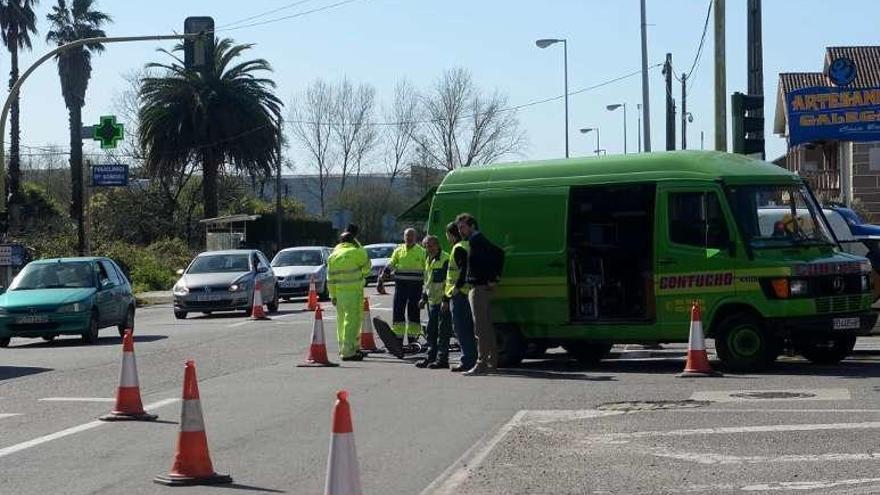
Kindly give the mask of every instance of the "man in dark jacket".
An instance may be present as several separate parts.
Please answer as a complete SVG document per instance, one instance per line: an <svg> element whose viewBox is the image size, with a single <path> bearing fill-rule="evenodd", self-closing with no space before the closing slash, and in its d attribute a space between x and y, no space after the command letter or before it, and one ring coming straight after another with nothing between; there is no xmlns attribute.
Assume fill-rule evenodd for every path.
<svg viewBox="0 0 880 495"><path fill-rule="evenodd" d="M504 255L503 250L493 244L479 231L476 219L468 213L462 213L455 219L462 236L469 241L467 281L473 288L469 295L478 347L478 359L474 368L462 374L469 376L483 375L496 369L498 361L498 353L494 328L492 324L490 303L494 289L500 279L503 268Z"/></svg>

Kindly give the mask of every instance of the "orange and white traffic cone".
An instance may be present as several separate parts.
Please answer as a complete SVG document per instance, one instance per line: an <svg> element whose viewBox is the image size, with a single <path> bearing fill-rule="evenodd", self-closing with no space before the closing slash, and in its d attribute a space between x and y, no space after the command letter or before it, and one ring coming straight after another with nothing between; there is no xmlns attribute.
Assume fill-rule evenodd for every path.
<svg viewBox="0 0 880 495"><path fill-rule="evenodd" d="M676 376L679 377L714 377L721 376L721 373L713 371L709 363L708 356L705 347L705 340L702 326L701 315L701 309L697 301L692 304L689 340L685 370Z"/></svg>
<svg viewBox="0 0 880 495"><path fill-rule="evenodd" d="M260 280L256 280L254 286L254 291L251 315L253 320L270 320L265 311L262 299L262 289Z"/></svg>
<svg viewBox="0 0 880 495"><path fill-rule="evenodd" d="M364 303L363 310L364 312L359 340L360 348L362 351L374 353L384 352L377 348L375 341L374 330L368 298L364 298Z"/></svg>
<svg viewBox="0 0 880 495"><path fill-rule="evenodd" d="M351 416L350 406L347 400L348 394L345 390L337 391L337 397L332 416L332 433L329 452L324 495L361 495L362 491Z"/></svg>
<svg viewBox="0 0 880 495"><path fill-rule="evenodd" d="M305 362L296 366L301 367L333 367L338 366L338 363L329 362L324 335L323 317L322 316L323 312L319 304L315 311L315 316L311 338L311 343L308 356Z"/></svg>
<svg viewBox="0 0 880 495"><path fill-rule="evenodd" d="M314 275L312 275L310 279L308 298L307 307L308 311L315 311L318 305L318 297L316 289L316 285Z"/></svg>
<svg viewBox="0 0 880 495"><path fill-rule="evenodd" d="M196 375L195 364L191 359L185 362L185 371L183 389L183 398L181 412L180 429L174 462L169 474L155 477L154 482L167 485L190 485L232 483L232 477L215 472L210 458Z"/></svg>
<svg viewBox="0 0 880 495"><path fill-rule="evenodd" d="M156 415L146 413L143 407L139 389L138 373L134 351L132 329L126 329L123 338L123 355L120 381L117 391L115 407L111 412L99 418L104 421L120 421L127 420L152 421L157 419Z"/></svg>

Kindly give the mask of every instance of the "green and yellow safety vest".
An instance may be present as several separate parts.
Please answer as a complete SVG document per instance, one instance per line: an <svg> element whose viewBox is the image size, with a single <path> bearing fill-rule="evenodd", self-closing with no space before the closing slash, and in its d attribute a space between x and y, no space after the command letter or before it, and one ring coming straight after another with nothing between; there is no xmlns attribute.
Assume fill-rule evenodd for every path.
<svg viewBox="0 0 880 495"><path fill-rule="evenodd" d="M437 305L442 302L445 291L445 285L449 260L449 255L441 250L436 259L426 259L424 271L424 276L425 280L424 287L424 291L427 296L429 305Z"/></svg>
<svg viewBox="0 0 880 495"><path fill-rule="evenodd" d="M335 296L338 291L363 290L365 278L370 272L371 264L365 249L353 243L339 243L328 258L328 287L331 298Z"/></svg>
<svg viewBox="0 0 880 495"><path fill-rule="evenodd" d="M455 260L455 253L457 249L464 249L467 253L469 250L469 242L465 240L455 243L450 252L445 287L445 295L448 297L452 297L454 288L460 273L460 269ZM460 292L464 294L468 294L471 288L469 284L465 284L460 288Z"/></svg>
<svg viewBox="0 0 880 495"><path fill-rule="evenodd" d="M427 255L425 249L421 246L416 244L409 248L404 244L397 247L393 252L388 265L390 268L394 269L395 277L395 281L408 281L423 282L424 278L424 268Z"/></svg>

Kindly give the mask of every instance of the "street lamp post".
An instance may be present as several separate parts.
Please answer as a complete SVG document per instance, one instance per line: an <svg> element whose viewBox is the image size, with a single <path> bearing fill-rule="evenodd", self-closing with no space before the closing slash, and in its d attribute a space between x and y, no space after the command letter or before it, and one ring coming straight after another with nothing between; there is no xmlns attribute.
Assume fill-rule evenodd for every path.
<svg viewBox="0 0 880 495"><path fill-rule="evenodd" d="M613 111L621 107L623 108L623 148L624 154L627 154L627 123L626 102L621 104L615 104L607 105L606 108L609 111Z"/></svg>
<svg viewBox="0 0 880 495"><path fill-rule="evenodd" d="M536 46L543 49L560 42L563 44L564 58L564 95L565 117L565 157L569 159L569 136L568 97L568 84L567 61L567 39L540 39L535 42Z"/></svg>
<svg viewBox="0 0 880 495"><path fill-rule="evenodd" d="M595 131L596 135L596 147L595 152L598 158L600 155L599 127L594 127L596 128L581 128L580 131L582 134L586 134L592 131Z"/></svg>

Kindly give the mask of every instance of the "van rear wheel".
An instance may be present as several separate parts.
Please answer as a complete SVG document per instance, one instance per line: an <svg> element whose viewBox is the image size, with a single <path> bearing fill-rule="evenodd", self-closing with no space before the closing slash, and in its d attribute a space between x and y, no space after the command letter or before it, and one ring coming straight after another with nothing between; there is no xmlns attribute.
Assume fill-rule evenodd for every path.
<svg viewBox="0 0 880 495"><path fill-rule="evenodd" d="M836 364L850 355L852 352L856 342L856 336L829 336L825 338L815 338L804 341L797 344L798 352L812 363L822 365L831 365Z"/></svg>
<svg viewBox="0 0 880 495"><path fill-rule="evenodd" d="M578 361L581 365L588 366L592 366L598 364L603 358L607 356L614 344L609 343L578 341L571 341L561 344L567 353Z"/></svg>
<svg viewBox="0 0 880 495"><path fill-rule="evenodd" d="M495 325L496 340L498 352L498 367L503 368L510 367L514 367L520 364L525 355L527 347L527 342L518 328L512 325Z"/></svg>
<svg viewBox="0 0 880 495"><path fill-rule="evenodd" d="M767 368L775 361L780 352L781 346L779 341L768 332L758 319L748 315L735 315L722 320L715 331L715 345L718 356L725 368L734 371L755 371Z"/></svg>

